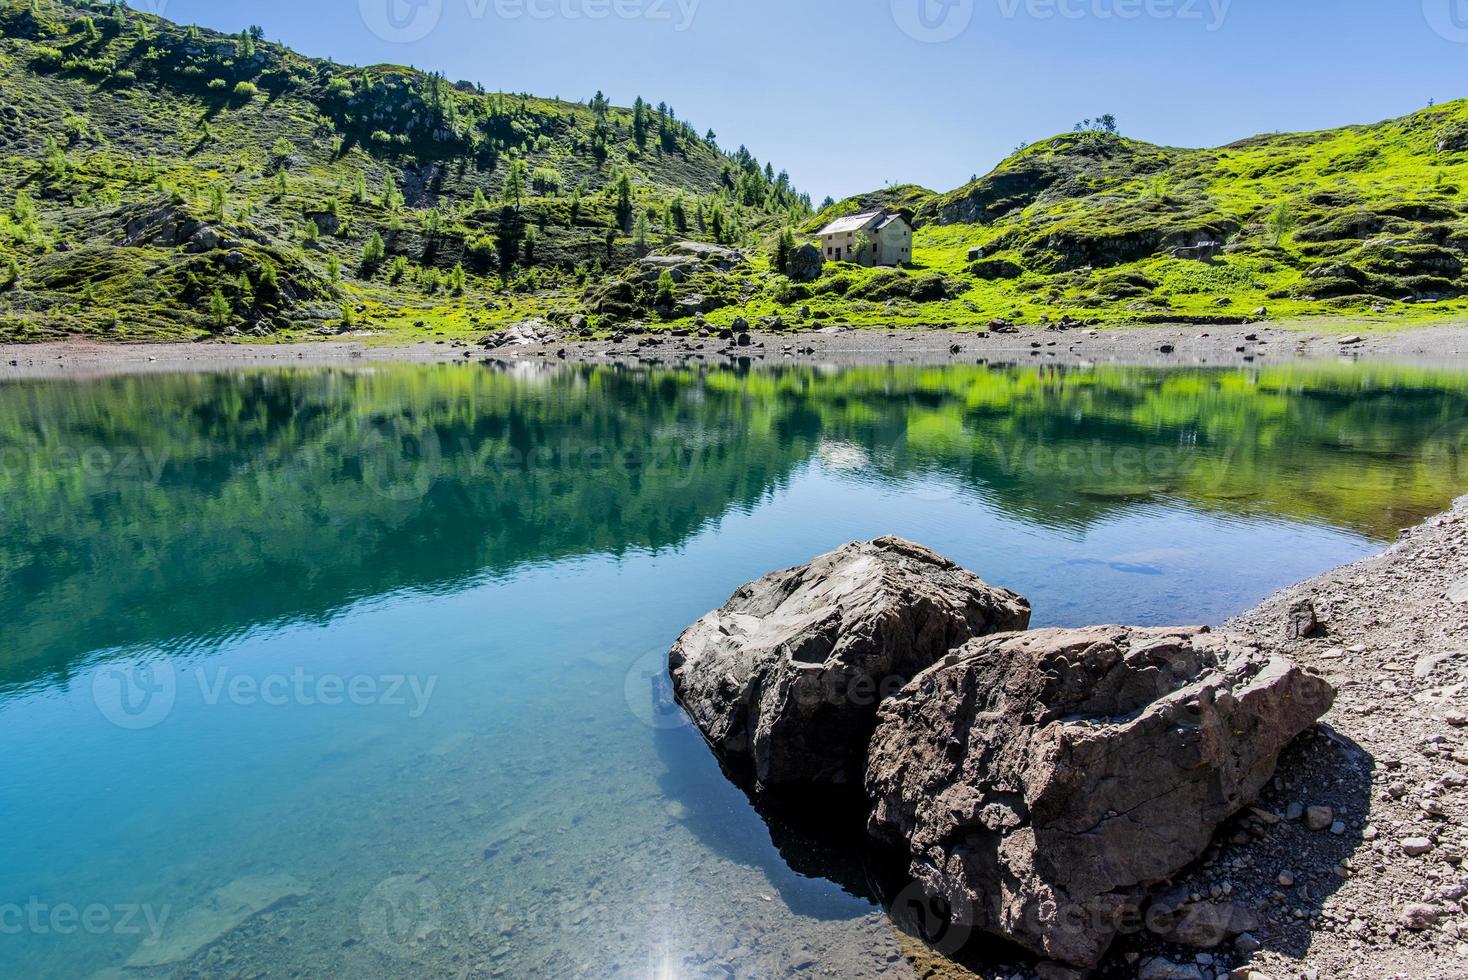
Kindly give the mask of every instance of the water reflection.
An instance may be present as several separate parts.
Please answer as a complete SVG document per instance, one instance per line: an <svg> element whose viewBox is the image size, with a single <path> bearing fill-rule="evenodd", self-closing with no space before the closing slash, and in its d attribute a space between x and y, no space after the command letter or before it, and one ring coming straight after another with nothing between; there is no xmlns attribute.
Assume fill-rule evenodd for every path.
<svg viewBox="0 0 1468 980"><path fill-rule="evenodd" d="M0 686L67 679L86 650L221 639L278 620L323 621L356 599L404 589L437 590L535 562L676 546L720 515L757 506L811 459L857 480L930 482L935 493L972 492L1020 521L1051 529L1083 529L1129 509L1171 497L1214 511L1318 522L1385 540L1468 486L1464 464L1468 385L1461 376L1391 368L1293 367L1254 371L952 367L758 370L580 368L506 371L467 366L388 366L354 370L285 370L118 378L90 383L26 382L0 387L0 621L7 625ZM1154 574L1152 563L1106 562L1137 574Z"/></svg>

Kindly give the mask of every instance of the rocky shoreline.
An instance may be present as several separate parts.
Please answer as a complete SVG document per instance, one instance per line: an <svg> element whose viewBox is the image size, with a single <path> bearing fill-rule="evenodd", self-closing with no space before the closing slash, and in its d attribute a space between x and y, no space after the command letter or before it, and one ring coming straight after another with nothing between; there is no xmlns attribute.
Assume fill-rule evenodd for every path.
<svg viewBox="0 0 1468 980"><path fill-rule="evenodd" d="M1199 772L1239 771L1242 804L1206 803L1208 791L1196 797L1198 807L1222 806L1224 820L1167 873L1156 876L1136 928L1072 935L1112 946L1094 975L1180 980L1376 977L1446 978L1468 976L1468 878L1461 866L1468 843L1468 698L1468 500L1409 532L1387 553L1302 583L1229 622L1216 637L1189 631L1137 631L1129 641L1096 631L1041 631L975 639L918 678L939 692L954 674L950 696L914 693L918 681L884 704L867 780L890 816L872 818L893 842L914 839L914 860L933 869L925 891L955 897L955 887L991 874L962 849L978 840L965 828L992 814L997 838L1032 820L1028 812L978 804L1014 798L1014 776L982 789L991 761L959 778L943 759L970 751L979 729L946 737L941 733L974 708L961 674L1009 665L974 690L1013 690L1030 669L1043 690L1061 672L1082 670L1081 697L1097 683L1124 691L1127 704L1157 696L1144 672L1087 674L1076 654L1113 643L1153 652L1162 644L1192 666L1177 691L1231 662L1224 676L1295 678L1293 692L1265 702L1260 684L1222 686L1204 702L1254 706L1212 730L1250 733L1233 748L1219 751ZM674 655L686 704L701 695L686 675L699 647L724 644L723 676L731 663L728 642L757 661L772 649L804 650L792 663L810 664L836 634L830 617L780 605L812 586L808 569L786 571L746 587L723 612L743 621L702 624L680 639ZM987 964L965 955L962 966L935 956L920 965L928 976L1038 977L1049 980L1090 975L1085 952L1054 962ZM1086 862L1082 878L1125 879L1133 850L1171 835L1128 829ZM1075 780L1049 772L1052 822L1070 799L1088 813L1115 791L1116 775L1086 783L1087 766ZM1038 951L1056 941L1052 926L1027 931L1021 919L996 924L977 915L979 930L1005 934ZM1018 866L1047 879L1066 874L1011 848L995 852L1008 887ZM761 722L766 741L783 737L802 747L809 711L792 729L781 716ZM1340 692L1316 699L1320 709L1280 722L1280 707L1314 699L1306 684ZM926 800L927 818L895 817L908 783ZM1285 748L1276 768L1268 730L1287 736L1324 712L1324 718ZM1202 657L1193 650L1239 644L1269 651L1271 666L1240 650ZM1196 806L1186 803L1151 813L1183 830ZM998 737L990 751L1051 734L1026 734L1023 724ZM1080 746L1116 720L1103 711L1081 727ZM925 865L942 839L959 848L934 865ZM755 618L772 615L779 628L765 633ZM1137 779L1154 798L1156 775ZM1077 718L1073 706L1062 711L1066 731ZM865 594L863 609L885 612ZM985 886L958 895L982 899ZM931 752L912 748L935 736ZM920 773L950 772L935 783ZM1003 707L982 716L992 726Z"/></svg>
<svg viewBox="0 0 1468 980"><path fill-rule="evenodd" d="M106 343L92 340L0 345L0 378L53 377L81 378L129 373L281 366L338 366L380 361L423 363L578 363L681 366L814 364L821 365L988 363L1033 363L1039 365L1113 364L1184 367L1248 367L1306 360L1362 359L1428 367L1468 367L1468 322L1402 329L1384 321L1321 321L1224 327L1158 326L1113 329L1016 327L1009 331L831 329L794 332L753 331L739 336L680 336L660 329L628 334L614 340L568 340L534 329L507 331L482 338L401 343L368 334L301 343Z"/></svg>

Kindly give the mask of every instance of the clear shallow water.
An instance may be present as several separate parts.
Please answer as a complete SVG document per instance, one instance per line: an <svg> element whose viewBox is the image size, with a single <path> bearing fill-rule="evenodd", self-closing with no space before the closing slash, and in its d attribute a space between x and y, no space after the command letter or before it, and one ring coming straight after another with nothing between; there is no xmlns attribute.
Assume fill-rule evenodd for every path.
<svg viewBox="0 0 1468 980"><path fill-rule="evenodd" d="M679 631L746 580L856 539L895 532L925 543L1032 599L1038 624L1219 622L1282 586L1363 555L1468 487L1463 457L1468 378L1353 366L1246 372L952 368L749 373L395 366L354 371L279 371L0 386L0 975L77 977L134 964L128 974L613 976L785 975L808 961L828 975L903 974L912 942L890 926L860 873L834 868L792 830L763 820L659 695L664 651Z"/></svg>

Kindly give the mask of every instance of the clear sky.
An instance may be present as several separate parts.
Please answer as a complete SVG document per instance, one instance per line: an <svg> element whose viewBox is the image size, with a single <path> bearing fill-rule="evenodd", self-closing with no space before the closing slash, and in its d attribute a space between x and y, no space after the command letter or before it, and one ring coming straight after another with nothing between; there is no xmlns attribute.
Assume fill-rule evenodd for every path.
<svg viewBox="0 0 1468 980"><path fill-rule="evenodd" d="M271 39L346 63L402 62L504 90L584 100L600 89L622 106L639 94L655 104L664 100L701 131L712 127L727 148L745 144L819 201L897 182L913 182L946 191L989 169L1019 144L1067 130L1083 118L1112 112L1126 135L1174 146L1216 145L1261 132L1316 129L1395 116L1468 94L1468 0L250 0L130 0L133 7L228 31L259 23Z"/></svg>

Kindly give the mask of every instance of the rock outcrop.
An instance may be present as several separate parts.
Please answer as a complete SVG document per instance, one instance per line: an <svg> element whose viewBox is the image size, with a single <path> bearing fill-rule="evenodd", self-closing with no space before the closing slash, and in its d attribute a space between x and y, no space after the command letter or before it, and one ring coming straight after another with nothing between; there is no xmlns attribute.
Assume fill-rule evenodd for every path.
<svg viewBox="0 0 1468 980"><path fill-rule="evenodd" d="M786 270L789 278L796 282L803 283L813 282L821 276L825 262L824 257L820 249L808 243L798 247L791 252L786 264Z"/></svg>
<svg viewBox="0 0 1468 980"><path fill-rule="evenodd" d="M982 635L1027 628L1031 609L1021 596L992 586L930 550L892 536L850 544L805 566L778 572L740 588L723 608L705 616L678 638L669 655L675 694L717 752L729 763L750 768L762 788L803 788L838 785L860 787L865 756L881 700L964 642Z"/></svg>
<svg viewBox="0 0 1468 980"><path fill-rule="evenodd" d="M1148 888L1166 880L1202 854L1218 824L1251 803L1272 776L1281 749L1329 709L1335 693L1325 681L1243 639L1204 630L1098 627L1078 630L1047 630L973 640L884 703L870 747L866 783L873 805L868 830L911 854L911 873L931 895L944 899L958 922L1015 940L1043 957L1085 967L1096 966L1119 930L1141 920ZM1231 915L1216 924L1227 932Z"/></svg>

